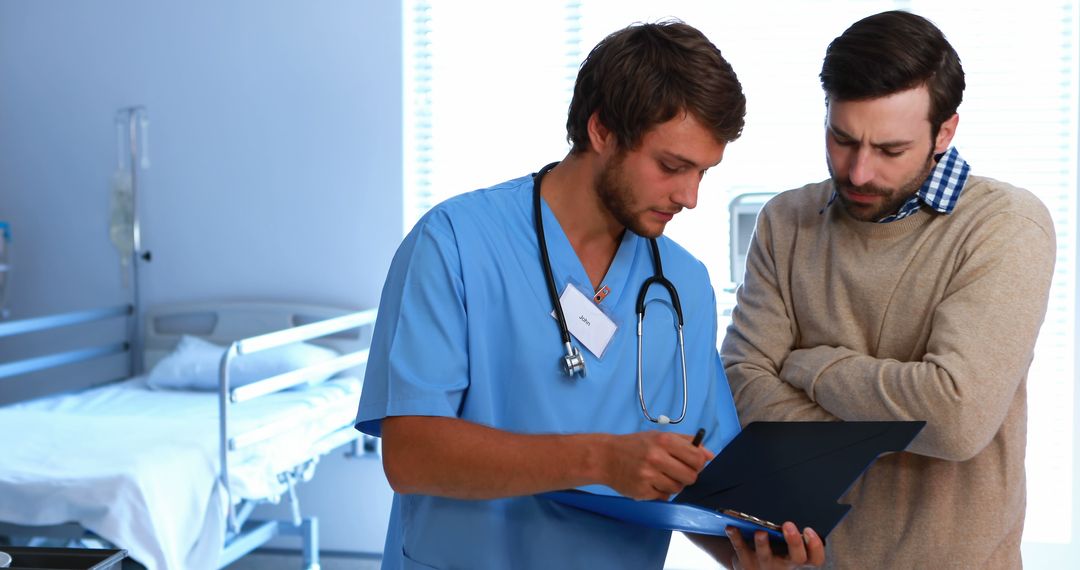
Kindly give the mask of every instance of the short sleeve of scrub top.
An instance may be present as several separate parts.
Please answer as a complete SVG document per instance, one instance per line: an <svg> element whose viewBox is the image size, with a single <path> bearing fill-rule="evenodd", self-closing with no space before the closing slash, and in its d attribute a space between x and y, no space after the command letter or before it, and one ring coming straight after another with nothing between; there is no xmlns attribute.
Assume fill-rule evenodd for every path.
<svg viewBox="0 0 1080 570"><path fill-rule="evenodd" d="M380 418L403 415L455 417L467 386L468 358L464 296L457 248L449 221L440 211L434 211L420 221L403 242L395 256L383 290L377 324L380 329L373 337L357 425L360 430L375 436L381 436Z"/></svg>

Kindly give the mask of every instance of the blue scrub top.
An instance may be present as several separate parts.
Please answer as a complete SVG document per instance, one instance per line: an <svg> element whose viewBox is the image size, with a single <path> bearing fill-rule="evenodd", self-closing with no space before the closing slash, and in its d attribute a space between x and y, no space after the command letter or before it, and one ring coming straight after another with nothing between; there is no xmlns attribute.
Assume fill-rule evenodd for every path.
<svg viewBox="0 0 1080 570"><path fill-rule="evenodd" d="M622 434L661 428L691 435L700 427L707 428L706 446L717 452L740 430L736 412L718 354L715 297L704 265L667 237L658 240L665 276L676 286L682 303L689 393L686 419L679 425L660 426L644 419L638 399L635 301L641 284L655 272L647 239L627 231L603 282L611 291L599 305L619 326L601 359L582 347L588 376L568 378L560 370L563 348L545 283L532 214L533 178L527 176L455 197L434 208L417 223L397 251L384 287L356 423L359 430L378 437L382 417L405 415L456 417L511 432L563 434L595 432ZM382 568L662 568L671 533L623 523L534 497L471 501L419 495L395 495ZM651 414L678 417L683 401L675 316L663 286L651 287L644 328L644 393ZM571 282L590 290L588 275L546 202L542 207L549 255L558 292Z"/></svg>

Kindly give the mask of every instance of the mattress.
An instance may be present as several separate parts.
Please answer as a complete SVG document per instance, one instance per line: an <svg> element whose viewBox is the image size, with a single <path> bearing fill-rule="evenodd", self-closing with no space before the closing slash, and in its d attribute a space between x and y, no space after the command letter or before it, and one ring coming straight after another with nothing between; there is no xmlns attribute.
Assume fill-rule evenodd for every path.
<svg viewBox="0 0 1080 570"><path fill-rule="evenodd" d="M125 549L150 570L169 568L216 568L224 540L228 508L224 489L218 480L219 450L218 395L210 392L157 391L147 388L144 377L140 377L74 394L61 395L0 408L0 520L23 525L49 525L74 522ZM229 481L234 499L274 499L287 489L278 474L308 459L313 442L338 428L352 425L362 386L357 378L340 378L301 389L284 391L230 407L230 436L273 424L285 428L276 437L231 452L229 460Z"/></svg>

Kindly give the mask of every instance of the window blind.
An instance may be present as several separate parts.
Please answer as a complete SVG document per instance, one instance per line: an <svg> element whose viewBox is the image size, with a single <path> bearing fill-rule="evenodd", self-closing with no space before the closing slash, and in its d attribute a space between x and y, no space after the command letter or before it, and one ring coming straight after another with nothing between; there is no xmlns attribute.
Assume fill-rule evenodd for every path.
<svg viewBox="0 0 1080 570"><path fill-rule="evenodd" d="M548 162L562 159L567 149L564 125L578 66L586 54L581 52L580 2L568 1L563 3L477 0L465 5L448 2L404 1L405 109L404 113L405 163L404 224L406 231L433 205L455 194L483 187L535 171Z"/></svg>

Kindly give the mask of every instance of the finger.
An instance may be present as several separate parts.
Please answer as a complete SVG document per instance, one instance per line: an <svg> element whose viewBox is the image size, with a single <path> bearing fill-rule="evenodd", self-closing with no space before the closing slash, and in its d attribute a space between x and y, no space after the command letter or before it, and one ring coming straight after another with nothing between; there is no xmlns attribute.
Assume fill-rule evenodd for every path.
<svg viewBox="0 0 1080 570"><path fill-rule="evenodd" d="M665 478L659 479L655 476L651 476L636 483L634 491L626 495L636 500L665 500L672 495L681 490L680 486L670 480Z"/></svg>
<svg viewBox="0 0 1080 570"><path fill-rule="evenodd" d="M620 491L639 500L644 499L664 498L682 490L687 483L679 478L695 480L697 474L692 472L682 464L672 458L660 447L653 447L642 459L640 463L634 467L623 471L621 475L632 488L632 492ZM683 473L673 473L682 468Z"/></svg>
<svg viewBox="0 0 1080 570"><path fill-rule="evenodd" d="M788 548L788 557L791 562L797 564L804 564L807 560L806 548L804 543L803 538L795 524L790 522L785 522L782 526L783 535Z"/></svg>
<svg viewBox="0 0 1080 570"><path fill-rule="evenodd" d="M666 501L672 496L680 492L682 487L677 487L673 489L667 487L661 488L653 485L651 495L648 500L655 500Z"/></svg>
<svg viewBox="0 0 1080 570"><path fill-rule="evenodd" d="M735 553L735 560L738 561L736 565L740 567L745 567L744 561L751 561L753 555L749 548L743 539L739 530L731 526L725 528L725 532L732 546Z"/></svg>
<svg viewBox="0 0 1080 570"><path fill-rule="evenodd" d="M712 452L707 449L700 446L692 446L690 436L682 434L670 434L678 438L671 440L672 445L665 445L665 447L674 458L685 465L696 473L700 471L713 456ZM663 443L667 444L667 440Z"/></svg>
<svg viewBox="0 0 1080 570"><path fill-rule="evenodd" d="M759 568L768 568L771 564L773 558L771 548L768 539L768 532L761 530L754 532L755 554Z"/></svg>
<svg viewBox="0 0 1080 570"><path fill-rule="evenodd" d="M807 550L807 559L806 563L817 566L823 565L825 561L825 552L824 545L819 535L812 529L808 527L804 529L803 536L804 536Z"/></svg>
<svg viewBox="0 0 1080 570"><path fill-rule="evenodd" d="M679 489L696 481L699 469L691 466L677 456L662 448L658 448L649 456L649 465L662 476L674 482ZM691 454L697 453L695 449L684 450Z"/></svg>
<svg viewBox="0 0 1080 570"><path fill-rule="evenodd" d="M665 474L657 474L653 484L654 488L668 496L681 492L686 486L688 485Z"/></svg>

